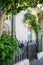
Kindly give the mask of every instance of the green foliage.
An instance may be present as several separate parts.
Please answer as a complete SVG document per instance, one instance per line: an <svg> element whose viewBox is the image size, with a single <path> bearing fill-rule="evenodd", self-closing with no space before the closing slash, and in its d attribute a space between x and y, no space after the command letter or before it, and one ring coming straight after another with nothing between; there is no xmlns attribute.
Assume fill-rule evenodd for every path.
<svg viewBox="0 0 43 65"><path fill-rule="evenodd" d="M13 40L11 36L7 35L2 35L2 37L0 39L0 65L11 65L11 63L15 56L19 50L19 46L20 42L18 40L13 38Z"/></svg>
<svg viewBox="0 0 43 65"><path fill-rule="evenodd" d="M27 9L28 7L36 7L38 3L42 3L43 4L43 0L8 0L6 1L6 0L0 0L0 7L3 8L4 12L6 11L7 13L12 12L13 14L16 14L18 11L21 11L21 10ZM18 7L18 3L20 6ZM9 6L10 6L10 9ZM10 5L11 5L11 6Z"/></svg>
<svg viewBox="0 0 43 65"><path fill-rule="evenodd" d="M28 12L28 13L25 14L24 23L28 24L29 27L31 24L31 28L35 31L36 35L36 36L37 46L38 44L38 31L40 30L40 26L41 22L40 14L37 14L37 18L36 15L34 15ZM38 49L37 48L37 50L38 50Z"/></svg>
<svg viewBox="0 0 43 65"><path fill-rule="evenodd" d="M27 26L31 25L31 26L35 32L36 33L39 31L40 27L41 19L40 22L38 17L36 17L37 16L30 13L26 13L25 16L24 22L30 25ZM37 19L38 18L38 21Z"/></svg>
<svg viewBox="0 0 43 65"><path fill-rule="evenodd" d="M6 8L12 1L13 0L6 0L8 1L4 0L0 0L0 7Z"/></svg>
<svg viewBox="0 0 43 65"><path fill-rule="evenodd" d="M19 12L19 11L27 9L29 7L37 7L37 4L41 3L42 5L43 3L43 1L41 0L19 0L18 2L20 6L17 8L17 12ZM33 5L33 3L34 3L34 4Z"/></svg>

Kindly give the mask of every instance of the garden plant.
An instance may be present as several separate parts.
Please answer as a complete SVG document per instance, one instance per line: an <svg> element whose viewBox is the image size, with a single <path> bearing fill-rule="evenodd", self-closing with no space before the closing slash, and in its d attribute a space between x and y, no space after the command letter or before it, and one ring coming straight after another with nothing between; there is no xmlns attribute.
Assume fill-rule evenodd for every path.
<svg viewBox="0 0 43 65"><path fill-rule="evenodd" d="M24 19L24 23L28 24L28 29L30 25L30 29L31 27L34 31L36 35L36 39L37 47L38 49L38 31L40 30L40 26L42 21L41 20L40 13L36 14L38 15L33 15L30 11L30 14L28 11L25 15Z"/></svg>
<svg viewBox="0 0 43 65"><path fill-rule="evenodd" d="M12 62L15 57L15 55L19 52L20 48L19 47L20 43L17 39L13 38L12 40L12 37L9 35L5 35L3 34L0 39L0 65L12 65Z"/></svg>
<svg viewBox="0 0 43 65"><path fill-rule="evenodd" d="M14 38L12 39L12 37L8 35L2 35L2 32L3 32L3 25L5 20L5 16L6 16L6 14L12 13L13 15L16 15L19 11L27 9L28 7L36 7L37 6L37 4L42 3L43 4L43 0L0 0L0 65L11 65L12 63L11 62L13 59L19 48L19 43L20 43L17 39L14 39ZM36 25L37 23L35 22L34 24L32 24L34 26L34 24ZM32 22L35 21L34 20ZM34 4L33 3L34 3ZM35 23L36 23L36 24ZM39 24L38 25L39 25Z"/></svg>

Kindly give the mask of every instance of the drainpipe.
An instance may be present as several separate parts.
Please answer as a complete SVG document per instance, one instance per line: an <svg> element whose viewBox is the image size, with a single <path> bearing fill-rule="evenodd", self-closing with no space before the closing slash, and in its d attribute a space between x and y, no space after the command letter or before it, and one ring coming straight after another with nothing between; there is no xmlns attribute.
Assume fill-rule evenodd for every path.
<svg viewBox="0 0 43 65"><path fill-rule="evenodd" d="M12 22L11 27L12 27L11 31L11 35L13 39L13 12L12 14Z"/></svg>

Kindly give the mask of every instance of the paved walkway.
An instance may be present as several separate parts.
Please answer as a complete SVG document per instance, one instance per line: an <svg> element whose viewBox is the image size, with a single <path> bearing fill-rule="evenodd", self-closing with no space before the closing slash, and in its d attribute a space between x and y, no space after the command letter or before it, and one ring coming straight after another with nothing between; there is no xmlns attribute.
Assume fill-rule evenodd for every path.
<svg viewBox="0 0 43 65"><path fill-rule="evenodd" d="M30 65L33 65L36 61L37 63L37 59L33 59L35 60L30 61Z"/></svg>

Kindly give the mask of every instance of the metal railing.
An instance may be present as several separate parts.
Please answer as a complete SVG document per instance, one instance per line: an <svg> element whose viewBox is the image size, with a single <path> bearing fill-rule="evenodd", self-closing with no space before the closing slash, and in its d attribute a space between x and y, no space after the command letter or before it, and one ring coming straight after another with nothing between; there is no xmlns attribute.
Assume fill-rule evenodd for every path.
<svg viewBox="0 0 43 65"><path fill-rule="evenodd" d="M37 48L36 50L37 45L35 44L30 44L28 43L30 42L26 43L26 45L22 45L21 47L21 51L19 52L15 58L14 64L15 63L16 63L24 59L29 59L30 60L35 59L37 54L36 52Z"/></svg>

